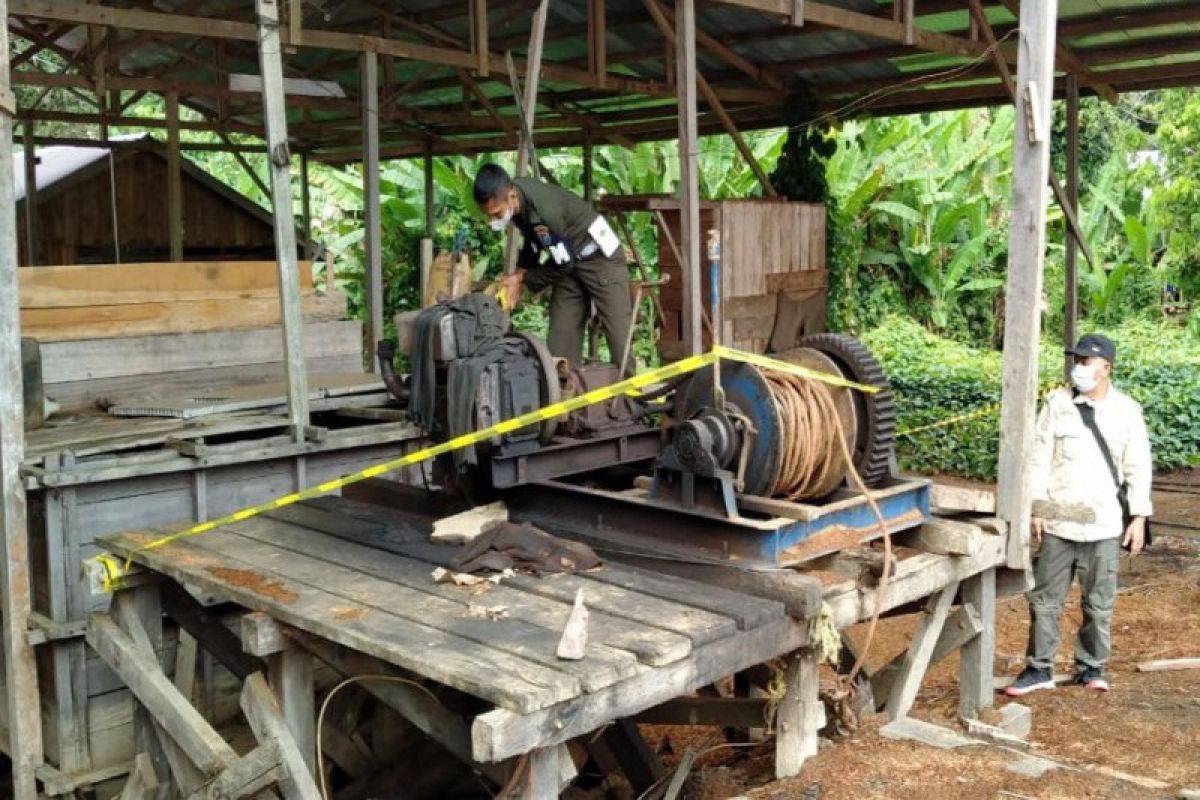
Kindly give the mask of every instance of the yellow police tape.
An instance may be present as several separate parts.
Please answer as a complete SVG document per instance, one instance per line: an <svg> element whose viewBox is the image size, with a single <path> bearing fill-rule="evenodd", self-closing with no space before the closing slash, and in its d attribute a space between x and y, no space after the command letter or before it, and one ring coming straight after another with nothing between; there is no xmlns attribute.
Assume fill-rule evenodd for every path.
<svg viewBox="0 0 1200 800"><path fill-rule="evenodd" d="M999 411L1002 403L994 403L971 411L945 418L936 422L900 431L895 434L897 438L910 436L919 433L950 426L967 420ZM1052 381L1043 384L1039 389L1039 395L1043 397L1051 390L1061 385L1060 381Z"/></svg>
<svg viewBox="0 0 1200 800"><path fill-rule="evenodd" d="M759 355L718 346L709 352L688 357L667 365L621 381L518 416L493 425L323 483L195 525L152 541L131 551L122 566L109 554L95 556L103 590L109 592L115 589L130 568L136 553L158 548L173 542L340 489L351 484L425 461L613 398L619 395L645 388L652 384L684 375L712 364L719 358L738 361L868 393L877 393L880 387L857 383L841 377L808 369Z"/></svg>

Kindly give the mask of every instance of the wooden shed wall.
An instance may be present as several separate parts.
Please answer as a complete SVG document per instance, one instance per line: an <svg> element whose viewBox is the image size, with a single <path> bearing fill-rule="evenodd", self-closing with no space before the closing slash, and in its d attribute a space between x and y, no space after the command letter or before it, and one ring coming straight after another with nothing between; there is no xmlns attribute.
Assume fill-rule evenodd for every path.
<svg viewBox="0 0 1200 800"><path fill-rule="evenodd" d="M38 200L38 264L62 264L169 260L169 235L167 201L167 163L160 154L145 150L117 155L114 168L120 257L116 258L113 233L112 192L108 159L103 159L48 188ZM274 256L273 230L269 223L185 171L182 178L185 259L216 258L270 258ZM24 202L19 204L19 230L24 231ZM29 264L22 235L20 256L22 264Z"/></svg>

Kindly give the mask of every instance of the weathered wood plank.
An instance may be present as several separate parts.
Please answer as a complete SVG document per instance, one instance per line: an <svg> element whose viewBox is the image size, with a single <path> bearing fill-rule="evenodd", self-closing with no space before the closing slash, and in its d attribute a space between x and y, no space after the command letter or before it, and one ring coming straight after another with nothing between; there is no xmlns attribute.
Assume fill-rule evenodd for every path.
<svg viewBox="0 0 1200 800"><path fill-rule="evenodd" d="M948 616L929 661L929 666L935 665L979 635L983 628L978 612L974 606L968 603L961 606ZM906 653L901 653L870 676L871 690L877 710L882 710L902 669Z"/></svg>
<svg viewBox="0 0 1200 800"><path fill-rule="evenodd" d="M315 694L312 656L305 651L290 646L268 657L268 672L271 686L282 710L282 715L295 747L302 759L302 765L310 776L315 773L316 753L316 721ZM290 758L285 763L294 779L297 774Z"/></svg>
<svg viewBox="0 0 1200 800"><path fill-rule="evenodd" d="M332 537L293 524L263 533L252 527L244 527L241 535L274 543L278 546L310 555L331 564L336 564L450 600L462 603L467 594L462 588L432 582L430 564ZM691 640L681 634L634 623L592 609L590 633L592 642L633 653L642 663L661 666L684 657L691 651ZM508 607L510 616L549 630L561 630L570 612L570 605L561 601L532 594L501 584L488 590L485 596L487 604ZM347 516L330 515L345 523ZM274 512L268 518L277 518Z"/></svg>
<svg viewBox="0 0 1200 800"><path fill-rule="evenodd" d="M134 759L133 766L119 796L119 800L152 800L156 797L160 784L149 756L145 753L140 753Z"/></svg>
<svg viewBox="0 0 1200 800"><path fill-rule="evenodd" d="M505 616L499 619L472 616L472 607L495 607L487 597L465 595L457 601L431 595L388 580L332 566L320 559L290 550L283 550L239 534L244 530L255 529L261 534L284 527L281 523L267 520L247 520L205 535L204 545L211 550L226 553L255 568L276 569L292 583L297 582L320 588L345 601L346 607L374 609L460 637L495 650L493 663L498 669L506 663L499 655L509 653L562 674L563 686L579 685L586 691L593 691L635 673L637 661L630 653L594 644L582 661L566 662L555 657L559 632L535 626L518 619ZM526 666L525 660L512 664L519 669Z"/></svg>
<svg viewBox="0 0 1200 800"><path fill-rule="evenodd" d="M157 662L141 650L133 638L118 627L112 617L106 614L93 614L89 619L87 641L126 683L141 702L202 771L213 776L237 757L233 750L190 704L186 702L163 673Z"/></svg>
<svg viewBox="0 0 1200 800"><path fill-rule="evenodd" d="M962 581L962 601L975 609L981 622L979 636L970 639L963 645L960 657L960 692L959 715L965 719L976 718L980 710L991 707L994 701L994 665L996 646L996 568L983 571Z"/></svg>
<svg viewBox="0 0 1200 800"><path fill-rule="evenodd" d="M202 645L207 652L238 678L243 679L254 673L266 669L262 660L244 652L237 636L224 625L216 615L209 611L177 584L169 582L160 588L164 612L176 622Z"/></svg>
<svg viewBox="0 0 1200 800"><path fill-rule="evenodd" d="M972 556L978 554L983 544L984 532L978 525L946 519L934 518L924 523L910 533L907 532L900 537L906 544L931 553L956 556Z"/></svg>
<svg viewBox="0 0 1200 800"><path fill-rule="evenodd" d="M615 718L630 716L731 674L806 645L809 639L808 625L786 618L696 649L691 658L657 669L643 668L644 673L603 690L527 714L517 714L505 709L498 709L476 717L472 726L472 752L477 761L497 761L527 752L534 748L560 743L589 732Z"/></svg>
<svg viewBox="0 0 1200 800"><path fill-rule="evenodd" d="M575 695L580 687L572 677L446 632L356 604L318 588L290 581L284 576L199 547L194 540L183 539L165 547L137 552L135 560L178 580L188 582L251 609L263 611L289 625L314 633L408 669L425 673L436 680L524 714ZM125 534L102 538L103 545L123 557L158 537L158 533ZM496 678L506 665L510 674ZM436 660L424 656L436 651Z"/></svg>
<svg viewBox="0 0 1200 800"><path fill-rule="evenodd" d="M254 796L283 780L288 773L280 758L279 745L275 742L268 742L260 745L244 757L235 759L219 776L188 796L186 800L237 800L243 797Z"/></svg>
<svg viewBox="0 0 1200 800"><path fill-rule="evenodd" d="M321 795L313 778L311 767L293 736L278 701L260 672L246 678L240 698L241 707L256 737L261 744L272 742L278 745L278 756L285 769L286 775L279 780L280 788L288 800L321 800Z"/></svg>
<svg viewBox="0 0 1200 800"><path fill-rule="evenodd" d="M255 292L274 293L278 286L275 261L204 261L107 264L84 264L47 266L34 270L22 270L18 273L21 308L165 301L220 297L222 292L234 296L253 296ZM311 262L300 262L299 280L301 290L313 290Z"/></svg>
<svg viewBox="0 0 1200 800"><path fill-rule="evenodd" d="M814 648L805 648L789 657L786 678L786 692L777 709L776 723L777 731L775 762L776 779L797 776L805 761L818 752L818 732L824 723L824 707L819 697L819 659Z"/></svg>
<svg viewBox="0 0 1200 800"><path fill-rule="evenodd" d="M959 587L957 581L945 587L930 603L926 613L919 623L911 644L906 654L894 687L889 697L886 710L890 719L894 720L908 714L927 670L934 649L939 638L950 607Z"/></svg>

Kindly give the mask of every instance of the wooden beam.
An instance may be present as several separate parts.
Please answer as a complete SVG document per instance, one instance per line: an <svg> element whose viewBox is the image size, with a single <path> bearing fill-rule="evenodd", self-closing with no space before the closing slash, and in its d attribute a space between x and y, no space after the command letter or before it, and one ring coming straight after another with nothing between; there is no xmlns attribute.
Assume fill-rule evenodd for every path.
<svg viewBox="0 0 1200 800"><path fill-rule="evenodd" d="M925 613L918 625L909 648L905 655L894 687L889 697L886 709L889 719L893 720L908 715L924 677L942 630L951 605L958 590L958 582L953 582L941 590L936 596L930 599Z"/></svg>
<svg viewBox="0 0 1200 800"><path fill-rule="evenodd" d="M25 191L24 205L26 254L25 263L31 266L38 265L38 215L36 165L37 164L35 122L27 117L23 122L23 164Z"/></svg>
<svg viewBox="0 0 1200 800"><path fill-rule="evenodd" d="M947 617L930 658L929 667L934 666L981 634L983 626L978 612L972 604L966 602ZM883 709L904 663L906 653L902 652L878 670L873 670L870 676L871 691L878 711ZM843 642L856 658L857 652L843 632Z"/></svg>
<svg viewBox="0 0 1200 800"><path fill-rule="evenodd" d="M245 680L240 698L240 705L257 740L262 744L273 742L278 745L280 758L286 769L286 777L279 782L285 798L301 800L320 800L321 795L314 780L310 761L297 743L278 700L261 673L256 673Z"/></svg>
<svg viewBox="0 0 1200 800"><path fill-rule="evenodd" d="M683 306L682 337L686 352L691 355L699 354L704 346L701 331L701 282L697 108L697 67L695 41L695 0L675 0L675 55L678 110L680 177L682 256L679 260L682 277Z"/></svg>
<svg viewBox="0 0 1200 800"><path fill-rule="evenodd" d="M1046 235L1046 207L1043 189L1050 175L1049 145L1057 0L1021 0L1020 41L1017 79L1013 185L1005 307L1004 374L1001 414L1001 436L997 496L998 515L1010 526L1006 565L1017 570L1030 568L1029 521L1033 497L1027 467L1033 447L1033 430L1038 392L1038 345Z"/></svg>
<svg viewBox="0 0 1200 800"><path fill-rule="evenodd" d="M300 153L301 201L302 214L301 227L304 233L304 239L303 243L305 260L310 262L314 260L315 252L315 246L313 238L311 204L311 187L309 163L309 154L306 150Z"/></svg>
<svg viewBox="0 0 1200 800"><path fill-rule="evenodd" d="M695 81L701 95L720 121L746 163L754 174L768 196L775 197L777 193L758 161L710 85L698 71L695 74ZM642 0L645 6L664 37L674 47L676 39L675 31L657 0ZM694 51L695 42L691 44Z"/></svg>
<svg viewBox="0 0 1200 800"><path fill-rule="evenodd" d="M602 81L607 74L608 68L607 33L607 12L605 0L588 0L588 21L587 25L588 43L588 71L595 76L598 82Z"/></svg>
<svg viewBox="0 0 1200 800"><path fill-rule="evenodd" d="M477 57L476 74L483 79L489 76L489 54L490 50L487 0L470 0L471 4L472 32L472 48Z"/></svg>
<svg viewBox="0 0 1200 800"><path fill-rule="evenodd" d="M288 647L268 658L268 669L271 686L278 700L282 715L300 756L307 767L309 776L315 774L315 692L313 678L313 659L309 653L289 643Z"/></svg>
<svg viewBox="0 0 1200 800"><path fill-rule="evenodd" d="M548 0L541 0L532 17L522 102L522 115L525 121L525 127L521 137L526 138L525 131L532 131L536 114L538 91L542 68L542 56L545 31L548 14ZM516 176L522 176L528 168L534 146L532 141L526 140L518 150L516 169Z"/></svg>
<svg viewBox="0 0 1200 800"><path fill-rule="evenodd" d="M825 722L824 706L819 697L820 664L816 649L810 647L798 651L788 657L785 681L787 689L777 709L776 728L775 777L781 779L798 775L805 761L818 753L818 732Z"/></svg>
<svg viewBox="0 0 1200 800"><path fill-rule="evenodd" d="M375 343L383 339L384 323L382 272L382 252L378 87L378 62L375 53L365 53L360 56L363 155L362 164L364 227L364 321L367 346L363 355L364 368L376 372L378 368L374 355Z"/></svg>
<svg viewBox="0 0 1200 800"><path fill-rule="evenodd" d="M1070 73L1067 77L1066 118L1066 202L1078 218L1079 211L1078 189L1079 137L1079 83L1076 75ZM1064 249L1065 281L1063 345L1064 351L1072 349L1076 340L1076 325L1078 314L1078 290L1077 239L1068 231L1064 237ZM1074 358L1067 354L1064 358L1064 378L1069 381Z"/></svg>
<svg viewBox="0 0 1200 800"><path fill-rule="evenodd" d="M235 752L190 703L186 702L162 671L158 662L140 648L131 637L119 628L111 616L104 614L93 614L88 621L87 642L128 687L202 772L213 777L237 758Z"/></svg>
<svg viewBox="0 0 1200 800"><path fill-rule="evenodd" d="M243 757L234 759L217 777L196 791L187 796L187 800L232 800L257 795L277 783L281 783L287 775L287 770L281 761L278 742L267 742L260 745Z"/></svg>
<svg viewBox="0 0 1200 800"><path fill-rule="evenodd" d="M167 125L167 197L169 245L171 261L179 262L183 261L183 244L184 232L182 186L182 168L179 144L179 97L177 92L169 92L166 96L165 110Z"/></svg>
<svg viewBox="0 0 1200 800"><path fill-rule="evenodd" d="M9 35L7 24L0 36L0 50L7 56L0 60L0 96L11 99L0 105L0 541L3 547L0 563L0 621L3 634L4 679L8 733L7 752L12 760L12 785L15 800L35 800L38 794L34 770L43 763L42 727L36 662L28 636L32 601L31 566L25 490L20 473L25 451L19 311L17 236L13 195L13 113L9 77ZM0 0L0 17L7 19L6 0Z"/></svg>
<svg viewBox="0 0 1200 800"><path fill-rule="evenodd" d="M303 340L303 316L300 295L290 170L291 162L287 130L287 113L283 88L283 76L278 7L273 0L255 0L259 23L256 35L260 38L259 56L271 182L273 214L285 360L288 385L288 413L293 435L299 442L303 440L309 419L307 380Z"/></svg>
<svg viewBox="0 0 1200 800"><path fill-rule="evenodd" d="M971 639L962 646L960 656L960 691L959 716L966 719L977 718L980 711L993 705L994 699L994 664L996 645L996 571L994 567L962 581L962 601L964 605L973 607L978 615L980 626L979 636Z"/></svg>
<svg viewBox="0 0 1200 800"><path fill-rule="evenodd" d="M1055 45L1056 60L1059 67L1066 72L1087 75L1091 80L1092 88L1103 98L1109 102L1114 104L1118 102L1118 97L1116 91L1093 73L1089 66L1077 56L1075 52L1060 38L1056 38ZM1019 25L1020 5L1020 0L1000 0L1001 4L1012 14L1017 17Z"/></svg>
<svg viewBox="0 0 1200 800"><path fill-rule="evenodd" d="M243 680L250 675L265 668L264 662L244 652L239 640L221 621L217 616L203 606L176 583L167 583L162 588L161 593L163 609L167 615L198 641L206 652L210 654L226 669L239 679Z"/></svg>

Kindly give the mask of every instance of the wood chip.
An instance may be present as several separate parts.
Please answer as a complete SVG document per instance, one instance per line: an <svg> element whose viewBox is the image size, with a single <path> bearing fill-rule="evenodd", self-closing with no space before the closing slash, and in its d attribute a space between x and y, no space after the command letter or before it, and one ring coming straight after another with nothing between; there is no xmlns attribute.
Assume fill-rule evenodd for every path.
<svg viewBox="0 0 1200 800"><path fill-rule="evenodd" d="M588 635L588 623L589 613L584 604L583 589L579 588L576 593L573 607L563 631L556 653L558 658L566 660L578 660L583 659L586 648Z"/></svg>

